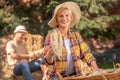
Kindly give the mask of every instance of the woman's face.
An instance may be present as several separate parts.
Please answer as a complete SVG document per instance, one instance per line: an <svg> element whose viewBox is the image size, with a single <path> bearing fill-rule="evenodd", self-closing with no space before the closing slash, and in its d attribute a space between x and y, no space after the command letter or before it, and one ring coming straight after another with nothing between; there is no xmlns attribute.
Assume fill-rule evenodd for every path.
<svg viewBox="0 0 120 80"><path fill-rule="evenodd" d="M68 9L64 9L58 13L56 18L57 18L58 27L66 28L69 27L70 24L72 19L72 15Z"/></svg>

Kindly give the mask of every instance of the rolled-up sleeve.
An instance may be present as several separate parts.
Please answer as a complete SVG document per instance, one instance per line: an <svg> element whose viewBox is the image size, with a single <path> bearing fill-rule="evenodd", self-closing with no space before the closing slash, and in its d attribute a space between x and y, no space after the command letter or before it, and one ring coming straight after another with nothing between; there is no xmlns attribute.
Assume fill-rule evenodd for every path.
<svg viewBox="0 0 120 80"><path fill-rule="evenodd" d="M10 42L9 41L6 45L6 52L8 56L11 52L15 52L14 45Z"/></svg>
<svg viewBox="0 0 120 80"><path fill-rule="evenodd" d="M77 33L79 44L80 42L79 46L80 44L80 50L82 57L83 55L83 60L84 60L89 64L92 62L90 61L96 60L92 53L91 52L90 48L89 47L86 43L82 38L79 33Z"/></svg>

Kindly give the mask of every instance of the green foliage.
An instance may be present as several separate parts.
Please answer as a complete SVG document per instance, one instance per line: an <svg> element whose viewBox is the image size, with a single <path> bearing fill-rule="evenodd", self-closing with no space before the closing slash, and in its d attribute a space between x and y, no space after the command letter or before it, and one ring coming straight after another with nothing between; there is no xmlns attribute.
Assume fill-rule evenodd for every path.
<svg viewBox="0 0 120 80"><path fill-rule="evenodd" d="M59 4L58 1L53 1L49 2L49 3L46 7L46 13L50 13L51 11L51 14L54 10L55 6Z"/></svg>
<svg viewBox="0 0 120 80"><path fill-rule="evenodd" d="M115 22L120 20L120 15L113 15L109 17L110 21Z"/></svg>
<svg viewBox="0 0 120 80"><path fill-rule="evenodd" d="M17 16L13 14L13 5L9 5L8 2L9 1L2 0L4 1L0 1L1 8L0 11L0 28L1 28L0 32L0 36L1 36L11 33L15 27L16 26L23 22L24 21L28 19L26 17L22 17L20 18Z"/></svg>
<svg viewBox="0 0 120 80"><path fill-rule="evenodd" d="M17 25L21 24L26 25L26 26L30 33L46 35L48 30L50 29L47 24L47 23L51 18L54 11L55 6L63 2L68 1L73 1L77 3L80 7L81 11L81 17L80 22L73 28L76 29L83 35L83 36L88 38L96 36L102 38L100 39L105 38L114 39L114 33L118 33L120 32L118 28L120 27L119 25L111 25L115 27L109 28L111 23L115 23L120 20L120 15L118 14L114 14L110 15L110 10L114 8L114 4L115 6L118 1L119 0L59 0L61 1L55 0L36 0L39 1L34 4L35 3L29 3L31 2L25 3L21 2L21 0L16 1L12 0L1 0L0 3L0 35L2 36L6 34L12 33L12 32ZM32 1L34 0L30 0ZM103 37L100 37L101 36Z"/></svg>
<svg viewBox="0 0 120 80"><path fill-rule="evenodd" d="M6 35L12 33L14 29L17 25L21 25L21 24L26 26L30 33L38 33L42 32L43 33L44 31L43 28L44 30L43 25L45 25L41 23L45 23L42 20L41 16L42 14L41 15L42 11L41 12L42 8L43 7L39 6L32 5L32 8L30 5L29 7L20 3L21 2L16 2L13 0L10 1L6 0L2 0L1 2L0 0L0 4L3 4L1 5L0 6L1 6L0 13L0 25L1 31L0 29L1 34L0 34L1 36Z"/></svg>
<svg viewBox="0 0 120 80"><path fill-rule="evenodd" d="M108 29L109 26L110 28L109 22L115 22L120 20L119 16L120 16L120 15L115 15L117 14L113 15L109 15L109 13L108 9L113 8L117 1L118 0L73 0L80 6L82 13L82 15L80 21L75 27L75 29L79 30L83 36L84 37L91 37L98 36L96 37L103 36L103 37L99 37L102 39L104 37L105 38L114 39L114 35L116 35L112 32L109 32L115 30L112 28L113 29Z"/></svg>

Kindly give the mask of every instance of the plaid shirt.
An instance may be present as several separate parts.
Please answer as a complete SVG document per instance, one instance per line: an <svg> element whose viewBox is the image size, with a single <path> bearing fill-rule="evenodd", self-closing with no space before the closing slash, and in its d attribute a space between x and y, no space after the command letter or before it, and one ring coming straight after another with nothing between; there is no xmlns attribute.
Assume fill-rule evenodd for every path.
<svg viewBox="0 0 120 80"><path fill-rule="evenodd" d="M69 30L68 33L68 38L70 39L71 45L70 45L72 57L74 63L75 69L76 74L79 75L83 75L82 70L83 72L83 68L85 68L83 64L83 63L87 64L87 67L88 69L92 60L96 60L95 59L91 53L89 48L85 42L84 42L79 33L75 31ZM66 71L67 65L67 52L65 48L64 44L63 42L62 52L62 56L60 56L60 60L54 61L56 62L52 65L47 65L47 67L45 71L45 76L46 74L51 76L55 75L56 71L57 72L61 73ZM51 47L50 41L51 42L50 38L52 34L50 34L54 31L50 31L47 36L45 42L43 56L43 60L47 61L46 60L46 55L49 54L49 50ZM59 36L60 32L59 29L56 29L58 33ZM86 71L89 71L87 68Z"/></svg>

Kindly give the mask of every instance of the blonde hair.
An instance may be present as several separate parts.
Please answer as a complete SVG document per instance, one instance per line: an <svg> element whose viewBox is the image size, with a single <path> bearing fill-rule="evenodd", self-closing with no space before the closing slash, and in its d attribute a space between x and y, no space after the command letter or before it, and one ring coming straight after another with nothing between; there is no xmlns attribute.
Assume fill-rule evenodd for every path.
<svg viewBox="0 0 120 80"><path fill-rule="evenodd" d="M60 56L62 55L62 51L63 43L62 36L63 35L59 34L57 27L56 29L52 30L52 34L50 38L51 40L51 47L54 53L54 55L55 53L60 60Z"/></svg>
<svg viewBox="0 0 120 80"><path fill-rule="evenodd" d="M71 15L71 20L73 20L73 15L71 11L71 10L66 7L62 7L56 12L55 16L57 17L58 14L62 11L62 10L67 9L68 11ZM56 22L57 20L57 19L56 17Z"/></svg>
<svg viewBox="0 0 120 80"><path fill-rule="evenodd" d="M61 7L56 13L56 15L62 11L62 10L67 9L70 14L72 15L72 14L71 10L66 7Z"/></svg>

